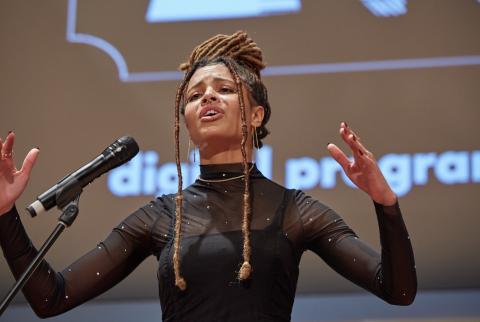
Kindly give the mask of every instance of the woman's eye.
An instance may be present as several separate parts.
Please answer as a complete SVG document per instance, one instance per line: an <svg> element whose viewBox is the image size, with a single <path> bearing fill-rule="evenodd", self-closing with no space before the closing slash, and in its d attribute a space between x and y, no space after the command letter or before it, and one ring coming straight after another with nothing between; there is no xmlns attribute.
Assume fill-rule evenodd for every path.
<svg viewBox="0 0 480 322"><path fill-rule="evenodd" d="M189 102L193 101L197 99L201 96L200 93L196 93L192 94L190 97L189 95L188 102Z"/></svg>
<svg viewBox="0 0 480 322"><path fill-rule="evenodd" d="M234 93L235 91L235 89L228 87L223 87L219 90L223 93Z"/></svg>

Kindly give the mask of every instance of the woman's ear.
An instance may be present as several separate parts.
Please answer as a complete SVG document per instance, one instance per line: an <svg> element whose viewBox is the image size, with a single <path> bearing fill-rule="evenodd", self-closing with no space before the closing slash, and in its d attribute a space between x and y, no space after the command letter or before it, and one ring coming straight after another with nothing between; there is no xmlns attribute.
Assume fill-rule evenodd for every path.
<svg viewBox="0 0 480 322"><path fill-rule="evenodd" d="M264 107L259 105L258 106L254 106L252 107L251 120L251 125L257 127L259 127L262 123L264 116Z"/></svg>

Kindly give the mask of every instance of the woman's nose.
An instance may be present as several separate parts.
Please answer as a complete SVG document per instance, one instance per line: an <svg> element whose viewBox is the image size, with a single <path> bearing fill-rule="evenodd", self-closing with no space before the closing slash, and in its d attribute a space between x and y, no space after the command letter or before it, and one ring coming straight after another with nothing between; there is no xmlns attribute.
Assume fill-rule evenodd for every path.
<svg viewBox="0 0 480 322"><path fill-rule="evenodd" d="M217 100L216 94L213 90L213 89L210 88L206 90L202 98L202 103L205 103L212 102Z"/></svg>

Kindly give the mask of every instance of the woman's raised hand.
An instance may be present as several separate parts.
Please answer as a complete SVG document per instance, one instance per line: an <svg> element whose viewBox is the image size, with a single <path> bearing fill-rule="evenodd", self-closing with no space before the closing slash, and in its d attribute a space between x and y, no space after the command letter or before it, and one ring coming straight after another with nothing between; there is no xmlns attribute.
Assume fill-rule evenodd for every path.
<svg viewBox="0 0 480 322"><path fill-rule="evenodd" d="M24 190L29 179L31 170L37 158L39 152L38 148L31 149L25 158L21 170L16 169L13 157L13 148L15 136L14 132L9 132L4 143L0 137L0 215L1 215L9 211L20 196Z"/></svg>
<svg viewBox="0 0 480 322"><path fill-rule="evenodd" d="M327 148L332 157L339 163L350 180L358 187L369 195L377 203L387 206L395 204L397 200L395 193L393 192L379 168L377 163L372 153L366 149L360 141L360 138L349 128L345 122L342 122L339 130L341 138L345 141L352 151L353 155L353 161L350 161L342 150L332 143L328 144Z"/></svg>

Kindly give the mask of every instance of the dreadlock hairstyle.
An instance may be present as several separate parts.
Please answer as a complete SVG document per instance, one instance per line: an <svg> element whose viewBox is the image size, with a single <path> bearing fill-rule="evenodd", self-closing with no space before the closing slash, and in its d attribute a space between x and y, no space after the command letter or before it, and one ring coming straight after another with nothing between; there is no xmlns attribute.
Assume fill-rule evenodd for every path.
<svg viewBox="0 0 480 322"><path fill-rule="evenodd" d="M250 262L251 255L250 234L250 189L249 170L247 160L246 146L248 133L246 111L243 93L243 84L247 86L250 102L263 106L264 110L264 118L260 126L255 129L258 140L258 148L263 147L261 140L270 133L265 126L269 119L271 111L266 88L262 82L260 72L265 66L263 62L262 51L244 31L238 31L231 35L217 35L205 41L193 50L188 61L180 65L180 70L185 72L184 78L178 87L175 100L175 124L174 128L175 138L175 156L178 178L178 190L175 200L175 221L174 252L173 259L174 265L175 285L182 290L186 290L186 282L180 273L180 254L181 224L183 199L182 186L183 182L180 161L179 137L180 127L180 113L184 114L185 103L184 94L190 80L197 69L208 65L225 64L235 81L241 114L242 131L241 150L243 161L244 184L242 224L243 246L243 262L238 273L239 281L245 281L251 276L252 268Z"/></svg>

